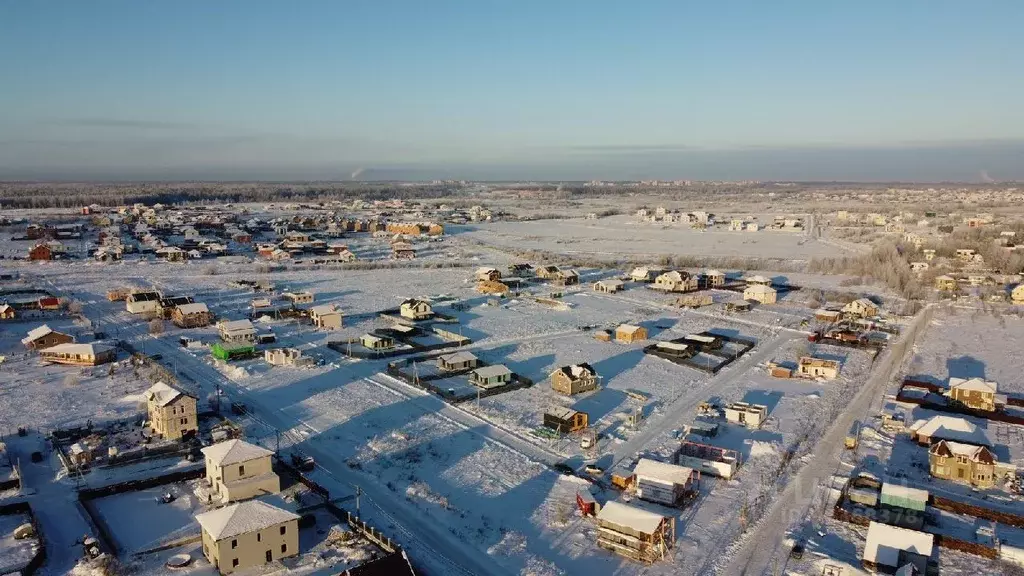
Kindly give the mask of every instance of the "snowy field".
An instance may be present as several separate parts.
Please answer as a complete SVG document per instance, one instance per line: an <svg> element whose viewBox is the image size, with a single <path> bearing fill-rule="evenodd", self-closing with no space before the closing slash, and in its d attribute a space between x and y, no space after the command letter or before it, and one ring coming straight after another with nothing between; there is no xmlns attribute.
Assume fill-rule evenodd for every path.
<svg viewBox="0 0 1024 576"><path fill-rule="evenodd" d="M199 528L193 517L206 509L194 492L194 483L180 483L161 486L139 491L132 491L95 500L93 504L111 531L113 537L122 553L132 554L156 547L171 541L199 533ZM159 498L168 492L176 498L170 503L162 503Z"/></svg>
<svg viewBox="0 0 1024 576"><path fill-rule="evenodd" d="M453 230L457 237L461 235L492 245L521 250L537 249L569 254L623 257L690 254L696 255L801 259L842 254L836 246L811 239L800 232L786 231L732 232L719 228L710 229L702 232L681 224L665 225L638 222L633 216L614 216L597 220L549 220L518 222L497 222L465 227L465 231Z"/></svg>
<svg viewBox="0 0 1024 576"><path fill-rule="evenodd" d="M30 521L28 514L18 514L0 515L0 573L15 572L20 569L31 560L38 545L38 539L32 538L19 540L15 539L13 534L16 528Z"/></svg>

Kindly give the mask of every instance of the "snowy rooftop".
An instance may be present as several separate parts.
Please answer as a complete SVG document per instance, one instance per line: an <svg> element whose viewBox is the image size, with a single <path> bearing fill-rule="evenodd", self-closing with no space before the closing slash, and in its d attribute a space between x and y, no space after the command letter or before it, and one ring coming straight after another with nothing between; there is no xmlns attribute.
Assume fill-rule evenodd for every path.
<svg viewBox="0 0 1024 576"><path fill-rule="evenodd" d="M333 304L325 304L321 305L314 306L310 308L310 313L320 316L333 314L340 313Z"/></svg>
<svg viewBox="0 0 1024 576"><path fill-rule="evenodd" d="M881 490L882 495L904 498L915 501L920 501L927 502L929 495L928 491L909 487L891 483L883 483Z"/></svg>
<svg viewBox="0 0 1024 576"><path fill-rule="evenodd" d="M469 351L465 351L454 353L440 356L439 358L445 362L450 363L459 363L476 361L477 357Z"/></svg>
<svg viewBox="0 0 1024 576"><path fill-rule="evenodd" d="M899 562L899 551L905 551L930 557L933 549L934 538L932 534L896 527L871 521L869 526L863 558L864 560L885 566L895 567Z"/></svg>
<svg viewBox="0 0 1024 576"><path fill-rule="evenodd" d="M54 332L49 326L44 324L28 332L26 337L21 340L23 344L28 344L37 339Z"/></svg>
<svg viewBox="0 0 1024 576"><path fill-rule="evenodd" d="M232 439L203 448L202 451L214 466L223 466L241 463L272 455L271 451L238 439Z"/></svg>
<svg viewBox="0 0 1024 576"><path fill-rule="evenodd" d="M511 370L503 365L492 365L479 368L473 372L480 378L489 378L511 374Z"/></svg>
<svg viewBox="0 0 1024 576"><path fill-rule="evenodd" d="M185 315L192 314L196 314L208 312L208 307L203 303L191 303L187 304L182 304L177 307L180 313Z"/></svg>
<svg viewBox="0 0 1024 576"><path fill-rule="evenodd" d="M977 377L968 379L951 377L949 381L950 388L954 388L962 390L987 392L992 393L996 393L998 389L997 383L993 381L987 381Z"/></svg>
<svg viewBox="0 0 1024 576"><path fill-rule="evenodd" d="M693 474L693 469L691 468L671 464L645 458L641 458L634 469L634 473L639 479L644 478L648 478L657 481L680 485L685 485L689 483Z"/></svg>
<svg viewBox="0 0 1024 576"><path fill-rule="evenodd" d="M76 354L86 356L93 356L99 353L107 351L111 349L110 347L100 344L87 343L89 344L66 343L47 348L41 351L44 354Z"/></svg>
<svg viewBox="0 0 1024 576"><path fill-rule="evenodd" d="M646 534L654 533L664 520L663 516L638 508L609 500L601 509L597 516L598 521L607 522Z"/></svg>
<svg viewBox="0 0 1024 576"><path fill-rule="evenodd" d="M630 333L634 333L640 330L642 328L635 325L627 324L623 324L619 326L615 330Z"/></svg>
<svg viewBox="0 0 1024 576"><path fill-rule="evenodd" d="M292 520L298 520L299 516L293 513L273 506L258 500L249 500L197 515L196 519L205 531L216 541L263 529Z"/></svg>
<svg viewBox="0 0 1024 576"><path fill-rule="evenodd" d="M951 440L987 446L991 446L991 442L982 430L966 419L957 417L939 415L926 420L918 420L911 425L910 430L921 436L930 438Z"/></svg>
<svg viewBox="0 0 1024 576"><path fill-rule="evenodd" d="M230 332L251 330L255 330L253 325L249 320L243 319L242 320L224 321L220 323L220 327L223 331Z"/></svg>
<svg viewBox="0 0 1024 576"><path fill-rule="evenodd" d="M183 392L161 381L150 387L146 392L147 399L151 398L160 406L165 406L169 404L179 397L184 396Z"/></svg>

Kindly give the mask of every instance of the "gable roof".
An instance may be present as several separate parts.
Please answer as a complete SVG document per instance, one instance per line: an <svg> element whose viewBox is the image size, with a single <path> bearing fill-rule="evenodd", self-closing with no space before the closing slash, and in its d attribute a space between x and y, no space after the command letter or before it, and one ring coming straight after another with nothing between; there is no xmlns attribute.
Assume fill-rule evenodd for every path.
<svg viewBox="0 0 1024 576"><path fill-rule="evenodd" d="M473 370L473 374L480 378L488 378L502 376L509 374L511 374L511 370L503 365L490 365Z"/></svg>
<svg viewBox="0 0 1024 576"><path fill-rule="evenodd" d="M941 440L930 447L929 452L936 455L946 457L955 456L965 456L973 461L985 464L995 464L995 457L987 447L968 444L953 441Z"/></svg>
<svg viewBox="0 0 1024 576"><path fill-rule="evenodd" d="M684 485L690 482L694 469L645 458L641 458L636 465L633 472L638 478L646 478L651 479L657 482Z"/></svg>
<svg viewBox="0 0 1024 576"><path fill-rule="evenodd" d="M83 344L73 343L64 343L41 350L40 354L44 355L51 354L76 354L86 356L94 356L100 353L113 349L106 345L90 343Z"/></svg>
<svg viewBox="0 0 1024 576"><path fill-rule="evenodd" d="M22 343L26 345L42 337L54 332L48 325L44 324L28 332L26 337L21 340Z"/></svg>
<svg viewBox="0 0 1024 576"><path fill-rule="evenodd" d="M887 525L872 521L870 522L863 556L863 560L890 567L897 567L899 560L899 552L904 551L928 557L932 555L934 540L933 534Z"/></svg>
<svg viewBox="0 0 1024 576"><path fill-rule="evenodd" d="M207 533L216 541L263 529L292 520L298 520L299 516L289 511L279 508L258 500L250 500L234 504L218 509L196 515L196 520Z"/></svg>
<svg viewBox="0 0 1024 576"><path fill-rule="evenodd" d="M161 381L148 388L146 392L147 400L152 399L157 405L162 407L170 404L179 398L189 396L183 392Z"/></svg>
<svg viewBox="0 0 1024 576"><path fill-rule="evenodd" d="M613 501L609 501L602 507L597 516L598 521L603 521L631 529L646 534L654 533L665 519L663 516L649 511Z"/></svg>
<svg viewBox="0 0 1024 576"><path fill-rule="evenodd" d="M210 459L211 464L218 466L237 464L272 455L273 452L259 446L237 439L232 439L202 448L202 453Z"/></svg>
<svg viewBox="0 0 1024 576"><path fill-rule="evenodd" d="M470 362L478 360L476 356L470 352L466 351L463 351L440 356L440 359L447 363L455 363Z"/></svg>
<svg viewBox="0 0 1024 576"><path fill-rule="evenodd" d="M556 372L560 372L570 379L575 380L587 376L596 376L596 372L587 362L573 365L560 367Z"/></svg>
<svg viewBox="0 0 1024 576"><path fill-rule="evenodd" d="M184 315L204 313L208 313L208 308L206 304L202 303L189 303L185 304L177 305L177 310Z"/></svg>
<svg viewBox="0 0 1024 576"><path fill-rule="evenodd" d="M911 425L910 430L918 435L937 440L944 439L984 446L992 446L986 434L974 424L963 418L939 415L926 420L918 420Z"/></svg>
<svg viewBox="0 0 1024 576"><path fill-rule="evenodd" d="M981 378L977 377L967 379L950 377L949 382L950 388L954 388L963 390L996 393L998 389L997 383L993 381L987 381Z"/></svg>
<svg viewBox="0 0 1024 576"><path fill-rule="evenodd" d="M248 331L255 331L255 328L251 321L244 319L239 320L229 321L222 321L219 326L221 330L225 332Z"/></svg>

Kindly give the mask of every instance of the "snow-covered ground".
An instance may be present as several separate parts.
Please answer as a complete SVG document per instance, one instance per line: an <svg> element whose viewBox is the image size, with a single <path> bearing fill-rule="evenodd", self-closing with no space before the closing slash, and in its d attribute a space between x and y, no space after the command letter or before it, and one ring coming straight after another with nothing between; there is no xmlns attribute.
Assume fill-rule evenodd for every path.
<svg viewBox="0 0 1024 576"><path fill-rule="evenodd" d="M14 514L0 515L0 573L16 572L24 567L34 556L39 543L35 537L18 540L14 538L14 531L23 524L27 523L31 520L27 514L16 513Z"/></svg>

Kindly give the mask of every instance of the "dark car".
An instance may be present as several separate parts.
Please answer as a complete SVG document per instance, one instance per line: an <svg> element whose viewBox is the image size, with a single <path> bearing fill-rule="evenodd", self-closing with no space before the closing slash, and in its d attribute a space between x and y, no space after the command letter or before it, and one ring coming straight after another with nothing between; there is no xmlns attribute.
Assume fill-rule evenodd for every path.
<svg viewBox="0 0 1024 576"><path fill-rule="evenodd" d="M564 463L557 463L552 465L552 469L564 475L569 475L567 476L575 475L575 470L570 466Z"/></svg>

